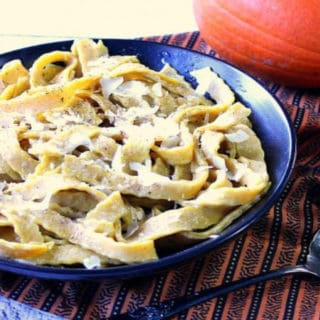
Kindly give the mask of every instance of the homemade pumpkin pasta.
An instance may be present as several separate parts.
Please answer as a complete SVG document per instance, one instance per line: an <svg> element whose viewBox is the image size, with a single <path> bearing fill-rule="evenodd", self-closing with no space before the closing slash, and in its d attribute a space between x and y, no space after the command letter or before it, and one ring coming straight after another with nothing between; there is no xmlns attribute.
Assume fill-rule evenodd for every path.
<svg viewBox="0 0 320 320"><path fill-rule="evenodd" d="M236 101L234 93L210 68L190 72L200 85L195 89L167 63L160 71L152 70L140 62L137 56L110 55L102 41L76 40L69 51L55 51L42 54L28 70L20 60L12 60L1 67L0 74L0 249L1 256L40 265L80 265L91 268L120 264L141 263L158 259L158 239L162 244L177 236L180 242L199 241L219 233L253 204L270 185L261 142L252 129L249 119L250 109Z"/></svg>

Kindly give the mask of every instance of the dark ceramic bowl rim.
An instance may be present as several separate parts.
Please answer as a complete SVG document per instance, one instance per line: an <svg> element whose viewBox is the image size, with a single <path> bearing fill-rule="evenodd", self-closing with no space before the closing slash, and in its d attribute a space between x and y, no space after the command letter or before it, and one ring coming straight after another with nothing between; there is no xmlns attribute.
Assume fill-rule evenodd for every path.
<svg viewBox="0 0 320 320"><path fill-rule="evenodd" d="M198 64L203 60L207 63L217 66L222 70L226 70L254 88L271 104L278 117L279 122L285 131L285 137L287 145L284 167L276 184L272 186L265 196L245 214L226 229L217 237L203 241L179 252L163 257L155 261L138 264L102 268L93 270L82 268L65 267L37 266L23 262L0 258L0 269L22 275L39 278L66 280L79 280L124 279L149 276L166 271L180 264L199 258L242 232L264 215L272 206L280 195L289 179L293 169L296 157L296 136L294 128L286 111L278 100L264 87L260 81L254 78L244 71L230 64L209 55L176 46L151 41L124 39L101 39L108 46L111 54L136 54L142 57L146 54L148 59L159 59L158 65L161 59L168 59L170 64L170 53L178 62L180 54L184 57L194 57ZM36 57L43 53L57 49L69 50L73 41L69 40L37 45L11 51L0 55L0 67L5 62L17 57L23 61L30 59L30 56ZM245 96L246 88L241 87L242 83L239 83L240 87L230 85L229 80L222 76L229 85L235 90L237 97L247 103ZM188 61L184 61L184 65L188 66ZM193 67L197 67L197 63L193 63Z"/></svg>

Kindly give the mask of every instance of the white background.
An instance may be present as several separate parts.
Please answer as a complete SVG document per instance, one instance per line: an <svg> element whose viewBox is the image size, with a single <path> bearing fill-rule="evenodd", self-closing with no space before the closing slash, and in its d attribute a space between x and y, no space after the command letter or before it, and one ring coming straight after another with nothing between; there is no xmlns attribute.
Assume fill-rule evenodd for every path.
<svg viewBox="0 0 320 320"><path fill-rule="evenodd" d="M192 10L192 0L50 0L0 0L1 8L0 31L0 48L1 52L32 44L69 38L81 37L128 38L192 31L197 29Z"/></svg>

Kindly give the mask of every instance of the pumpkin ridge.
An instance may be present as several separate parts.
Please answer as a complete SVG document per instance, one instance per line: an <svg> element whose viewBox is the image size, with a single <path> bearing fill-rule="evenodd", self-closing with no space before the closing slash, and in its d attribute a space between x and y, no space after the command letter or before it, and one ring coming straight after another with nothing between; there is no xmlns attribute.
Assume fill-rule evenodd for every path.
<svg viewBox="0 0 320 320"><path fill-rule="evenodd" d="M320 12L320 2L310 0L303 2L299 0L235 0L231 1L217 0L194 0L194 15L199 28L200 34L203 38L215 51L221 58L256 76L274 81L280 84L305 88L311 88L320 87L320 41L320 30L318 20Z"/></svg>
<svg viewBox="0 0 320 320"><path fill-rule="evenodd" d="M309 74L298 74L294 71L290 71L282 69L269 65L265 64L259 68L253 65L248 64L247 56L240 53L236 52L229 48L222 47L227 53L224 58L218 55L218 58L229 62L229 54L230 52L237 57L237 62L230 63L239 67L242 71L254 77L258 77L260 79L264 78L278 82L287 85L301 87L301 82L308 82L308 87L318 87L320 82L320 76L316 77L310 77ZM217 49L220 43L217 43L216 45ZM250 71L245 67L250 67ZM287 78L290 77L290 80Z"/></svg>
<svg viewBox="0 0 320 320"><path fill-rule="evenodd" d="M237 23L235 23L235 27L238 23L242 23L242 25L247 27L248 34L251 35L254 30L261 32L264 36L269 37L268 41L270 43L275 40L279 42L281 42L281 41L286 44L286 46L299 49L302 50L301 54L306 53L312 53L316 55L318 57L315 57L317 60L320 59L320 55L319 51L313 50L288 42L288 39L283 38L269 33L265 30L257 25L254 25L252 29L249 27L253 25L249 22L232 13L232 12L221 6L221 7L217 6L216 9L221 10L226 13L226 17L224 17L230 20L230 21L237 20ZM215 19L214 17L213 20Z"/></svg>
<svg viewBox="0 0 320 320"><path fill-rule="evenodd" d="M252 27L261 31L266 34L271 35L276 39L280 39L291 44L293 39L298 40L296 33L292 36L291 32L287 32L286 34L290 35L291 37L285 38L287 37L278 37L271 32L265 25L254 23L255 21L259 21L258 18L250 20L250 16L241 15L241 10L235 10L237 9L234 3L233 4L234 0L232 2L233 6L227 5L231 2L216 0L212 0L214 1L210 1L211 6L219 10L223 10L228 13L229 13L232 19L236 19L243 22ZM307 1L302 4L307 5L316 11L320 10L319 2L316 1L314 2ZM307 51L311 51L317 53L320 51L320 46L318 46L317 50L313 50L314 45L308 43L311 47L301 47L296 44L294 45L298 47ZM301 3L301 0L293 2L289 1L291 7L297 7L296 3ZM292 8L290 12L296 12L300 11L301 4L298 9L293 10ZM319 30L318 22L315 29L314 27L313 32ZM261 6L261 3L266 3L266 1L260 1L258 6ZM275 21L276 16L269 20ZM289 21L295 22L295 19L289 19ZM278 35L286 35L283 33L279 32ZM318 6L316 10L314 7L314 5ZM277 3L281 3L281 0L278 0ZM291 29L296 29L291 25ZM318 35L320 38L320 31ZM300 24L298 26L300 29ZM293 14L290 15L293 16Z"/></svg>
<svg viewBox="0 0 320 320"><path fill-rule="evenodd" d="M287 57L277 51L273 51L268 47L264 46L261 42L258 47L250 38L245 38L241 37L241 34L237 34L237 39L239 44L244 43L250 43L254 48L253 52L260 52L259 57L265 56L265 60L272 60L272 56L269 55L267 56L268 53L274 56L276 62L280 58L287 58ZM306 59L302 61L301 60L293 59L291 55L288 58L289 60L286 65L279 63L275 65L282 68L293 68L293 67L305 70L303 72L309 69L312 74L316 74L318 73L316 69L318 66L320 69L320 61L318 60L314 63L309 63L311 59ZM220 28L221 24L217 23L211 22L211 26L215 26L218 33L222 36L225 34L228 35L222 39L226 40L222 43L226 43L230 37L229 36L230 34L234 34L233 30L227 26L224 26L224 28ZM259 62L263 59L256 57L252 54L251 57L253 61ZM243 50L245 50L246 45L240 47ZM229 44L225 44L230 47L230 42Z"/></svg>

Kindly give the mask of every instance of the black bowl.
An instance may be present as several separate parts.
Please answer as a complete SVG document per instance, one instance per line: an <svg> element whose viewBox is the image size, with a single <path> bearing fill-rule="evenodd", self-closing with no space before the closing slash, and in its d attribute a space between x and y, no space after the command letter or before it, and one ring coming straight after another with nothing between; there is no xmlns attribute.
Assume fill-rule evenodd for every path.
<svg viewBox="0 0 320 320"><path fill-rule="evenodd" d="M153 69L160 70L165 63L169 63L192 84L193 78L189 75L190 71L208 66L218 73L235 92L237 99L252 109L251 119L255 131L261 140L265 153L268 170L272 184L265 196L244 214L216 237L209 239L177 252L162 257L157 261L132 265L110 267L92 270L82 268L37 266L2 258L0 262L0 269L24 275L41 278L68 280L103 279L120 279L146 276L166 270L176 265L199 257L234 237L254 223L268 211L282 192L289 178L294 165L296 154L296 136L292 125L285 111L278 101L257 81L238 69L215 58L189 50L157 43L137 40L113 39L103 39L104 42L109 49L110 54L137 55L141 62ZM35 59L44 53L55 50L70 50L72 41L45 44L24 48L0 55L0 66L11 59L21 59L25 66L29 67Z"/></svg>

